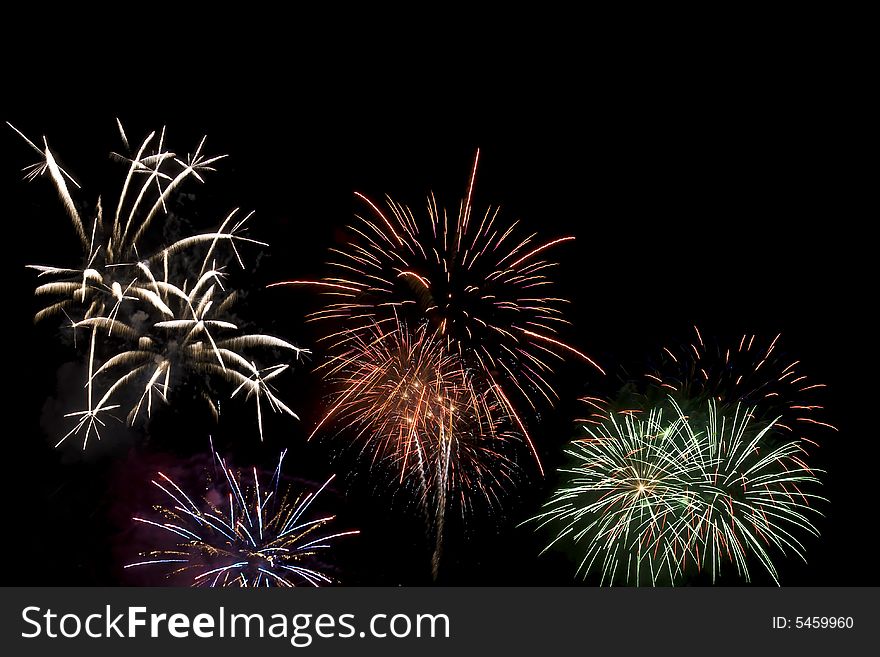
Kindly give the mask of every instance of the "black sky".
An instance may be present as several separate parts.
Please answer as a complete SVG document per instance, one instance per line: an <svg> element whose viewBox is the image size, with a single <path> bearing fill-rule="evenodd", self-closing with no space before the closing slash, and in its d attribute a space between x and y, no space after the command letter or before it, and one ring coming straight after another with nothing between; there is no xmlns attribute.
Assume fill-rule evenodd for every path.
<svg viewBox="0 0 880 657"><path fill-rule="evenodd" d="M92 203L99 192L116 193L120 174L105 155L118 146L114 120L119 115L132 138L167 124L172 143L188 149L206 133L208 150L231 156L195 197L198 220L212 226L231 207L256 210L250 234L273 245L248 280L253 289L242 312L270 331L313 347L315 336L301 318L318 303L305 292L260 290L269 281L321 275L324 256L353 212L352 189L378 199L386 192L418 209L429 190L449 206L461 198L476 147L482 149L474 204L502 206L502 213L548 236L574 234L578 240L559 249L561 291L572 300L572 341L599 360L610 374L604 381L580 365L565 366L557 379L562 400L536 430L544 463L555 468L577 410L573 400L587 390L613 395L620 372L637 370L665 344L686 339L693 325L722 337L754 332L771 337L782 331L785 348L812 377L830 385L824 400L839 434L823 434L815 463L827 470L828 517L820 522L822 540L807 542L809 566L787 561L780 567L784 585L877 585L871 558L873 491L878 452L875 434L874 246L864 231L870 216L857 201L867 187L866 169L854 155L860 135L848 120L848 89L827 71L791 74L769 70L758 78L707 68L696 74L571 75L522 86L504 81L482 87L398 89L380 80L351 87L292 80L283 94L249 87L125 102L98 93L33 104L23 94L0 115L31 136L43 134L84 188L79 198ZM127 505L139 503L147 465L186 458L207 448L207 433L198 416L165 415L148 433L81 457L73 450L52 451L46 430L47 400L56 396L61 364L76 360L52 327L31 325L33 277L25 263L61 263L77 254L74 236L46 180L23 184L19 170L32 156L15 134L0 130L0 185L3 201L7 342L6 453L7 509L6 550L29 567L9 570L7 584L124 584ZM573 565L560 554L536 556L546 537L515 526L535 511L552 483L531 474L504 514L451 540L442 581L449 584L574 584ZM364 535L340 551L341 577L346 584L430 584L424 527L402 504L392 504L386 487L355 477L339 487L340 520L362 528ZM268 444L260 446L255 434L233 435L250 420L248 408L216 439L246 461L271 462L281 445L292 448L291 474L314 482L347 463L330 461L331 444L304 445L304 437L317 418L321 383L301 367L284 385L303 422L275 421Z"/></svg>

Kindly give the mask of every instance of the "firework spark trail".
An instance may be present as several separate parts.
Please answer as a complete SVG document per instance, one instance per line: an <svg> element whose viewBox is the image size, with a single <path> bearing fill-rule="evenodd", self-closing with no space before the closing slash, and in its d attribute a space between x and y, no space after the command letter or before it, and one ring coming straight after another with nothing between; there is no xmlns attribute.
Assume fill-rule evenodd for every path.
<svg viewBox="0 0 880 657"><path fill-rule="evenodd" d="M355 194L368 208L368 214L357 215L350 229L356 238L344 247L332 250L334 274L317 281L290 280L273 285L313 285L327 300L327 305L308 319L336 327L324 337L333 356L345 353L352 343L367 343L375 326L396 322L400 316L412 327L425 326L438 335L448 353L456 356L478 386L496 388L494 395L503 415L514 417L539 468L543 471L538 453L528 433L526 416L537 411L540 401L553 405L557 397L551 382L554 366L571 354L602 370L590 357L559 339L559 330L568 323L563 311L567 301L551 295L553 262L544 259L548 250L575 238L568 236L543 242L535 234L519 235L519 222L505 223L495 208L478 215L473 213L473 194L479 155L478 150L465 195L454 216L439 208L434 195L429 196L426 217L417 217L409 208L388 197L384 208L359 193Z"/></svg>
<svg viewBox="0 0 880 657"><path fill-rule="evenodd" d="M447 513L453 508L465 515L476 497L493 509L504 489L514 483L518 468L509 455L511 444L521 440L498 400L475 385L471 373L461 367L460 360L444 348L440 337L423 325L414 332L398 320L390 328L375 324L369 332L353 333L345 351L324 365L325 374L334 390L334 402L323 421L344 428L358 454L374 468L393 473L397 485L411 489L429 521L436 544L432 561L435 578L438 571Z"/></svg>
<svg viewBox="0 0 880 657"><path fill-rule="evenodd" d="M586 427L587 437L573 442L567 452L576 465L562 471L568 477L533 521L559 527L548 549L558 542L573 541L581 555L578 572L601 571L601 583L678 583L693 569L710 571L713 582L721 572L723 564L732 562L738 575L750 581L749 561L756 559L778 585L779 577L772 555L792 553L804 560L804 546L796 534L819 535L812 518L819 513L809 503L825 499L809 491L819 483L818 473L803 462L804 449L798 440L775 446L767 445L767 435L774 425L755 423L751 410L739 404L723 413L714 400L708 400L700 420L686 414L670 399L671 418L655 407L640 416L631 412L614 413L597 426Z"/></svg>
<svg viewBox="0 0 880 657"><path fill-rule="evenodd" d="M74 417L79 419L73 428L55 444L56 448L73 435L77 435L85 428L85 434L83 440L83 450L87 445L92 431L100 438L99 426L106 426L105 422L98 416L102 413L108 413L119 407L119 405L104 405L104 400L95 407L92 381L94 374L94 355L97 332L97 327L92 326L88 361L89 365L88 379L86 384L87 392L87 410L67 413L64 417Z"/></svg>
<svg viewBox="0 0 880 657"><path fill-rule="evenodd" d="M310 517L309 509L334 478L330 478L314 492L302 493L293 498L280 487L281 469L286 450L281 455L270 481L261 485L257 468L253 468L251 482L236 472L214 451L214 458L223 477L208 488L216 492L222 491L223 504L215 504L206 497L198 503L161 471L152 483L170 500L166 506L156 506L160 520L135 516L133 520L162 530L176 538L175 547L142 553L141 560L128 564L125 568L159 566L166 569L166 577L187 576L191 586L292 587L299 585L317 586L334 582L317 558L320 552L331 548L335 539L358 534L357 530L327 533L326 529L336 516Z"/></svg>
<svg viewBox="0 0 880 657"><path fill-rule="evenodd" d="M172 386L194 372L225 382L231 389L231 396L254 400L259 434L263 437L263 407L297 417L276 395L270 382L288 368L288 363L261 365L247 354L249 349L283 350L297 357L308 352L273 336L243 332L229 314L239 294L224 287L223 266L216 264L222 247L245 270L239 248L243 245L269 246L243 235L250 214L240 217L236 208L213 231L184 237L145 257L143 241L157 218L168 214L168 205L182 184L192 178L200 182L225 155L205 156L203 137L193 153L182 158L165 147L165 130L148 135L131 155L111 154L114 160L125 163L128 169L111 220L105 220L103 203L99 197L88 232L65 180L80 186L59 166L44 137L42 149L10 125L40 157L40 161L25 168L27 180L46 174L51 178L84 249L81 268L32 265L39 277L51 280L36 286L35 295L51 299L35 316L35 322L63 314L74 328L90 331L86 409L66 415L78 419L75 427L58 444L84 430L83 449L92 434L100 438L99 427L105 425L99 416L119 407L113 397L134 390L137 398L128 411L128 423L133 423L143 411L149 417L156 399L167 403ZM216 417L220 403L203 388L201 393ZM102 397L94 403L95 389L106 378ZM121 123L116 121L126 150L130 144ZM96 352L96 335L102 338Z"/></svg>

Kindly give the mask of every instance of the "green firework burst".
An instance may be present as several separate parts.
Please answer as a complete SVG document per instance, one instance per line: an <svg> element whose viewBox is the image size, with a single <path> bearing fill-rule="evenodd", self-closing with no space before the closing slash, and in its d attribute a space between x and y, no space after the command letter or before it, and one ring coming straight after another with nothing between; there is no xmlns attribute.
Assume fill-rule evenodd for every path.
<svg viewBox="0 0 880 657"><path fill-rule="evenodd" d="M695 572L708 572L714 582L725 566L732 564L739 576L750 582L750 565L760 564L778 585L780 579L773 558L791 554L805 560L804 534L819 536L812 519L818 514L813 504L825 499L811 491L820 483L816 472L803 461L805 453L800 441L777 442L769 437L774 423L756 423L750 409L741 405L722 411L714 400L706 401L705 412L686 414L675 401L653 408L641 415L631 412L610 414L604 422L586 429L587 437L572 442L567 451L574 465L561 471L564 479L535 521L558 528L551 544L570 542L578 553L580 574L599 570L602 584L677 584Z"/></svg>

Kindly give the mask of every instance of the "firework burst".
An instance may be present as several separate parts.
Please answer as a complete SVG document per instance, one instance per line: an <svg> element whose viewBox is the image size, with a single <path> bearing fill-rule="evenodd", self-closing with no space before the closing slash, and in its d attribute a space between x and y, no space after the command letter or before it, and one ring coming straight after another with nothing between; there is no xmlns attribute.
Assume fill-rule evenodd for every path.
<svg viewBox="0 0 880 657"><path fill-rule="evenodd" d="M240 218L237 209L230 213L216 230L181 238L145 256L149 229L168 215L168 207L181 185L190 178L204 182L203 174L214 171L214 164L225 157L204 155L204 137L192 153L182 158L165 147L165 132L151 133L133 150L120 122L118 127L127 155L111 154L113 159L125 163L127 170L115 208L106 214L100 197L88 223L71 194L68 182L79 188L72 176L59 166L44 137L42 148L13 128L39 156L38 162L25 168L27 180L47 175L52 181L81 244L82 256L80 267L31 266L45 282L38 285L34 294L49 301L36 313L35 322L64 314L73 333L84 329L89 336L88 378L85 383L87 408L68 414L76 424L58 443L80 434L85 448L92 434L99 438L104 419L122 405L122 399L133 399L126 417L131 424L141 415L149 416L155 401L167 402L173 384L186 380L199 383L199 394L218 415L219 401L205 381L218 380L230 386L230 395L255 400L258 432L263 436L263 407L297 417L275 394L270 381L288 368L288 363L262 365L247 353L249 349L284 350L299 357L304 351L285 341L271 336L245 332L229 313L240 294L224 287L224 266L217 261L234 259L244 269L240 245L269 245L243 236L250 214Z"/></svg>
<svg viewBox="0 0 880 657"><path fill-rule="evenodd" d="M236 472L214 451L215 465L220 474L218 481L208 484L209 493L198 503L161 471L152 483L169 499L168 504L155 507L161 519L134 517L135 521L161 530L176 539L174 547L142 553L140 561L129 564L124 568L155 567L166 569L168 578L185 577L192 586L291 587L303 585L318 586L334 582L318 558L338 538L354 535L359 531L327 532L335 516L313 517L310 507L333 479L333 475L315 491L294 495L280 485L281 469L286 451L281 453L277 467L269 480L262 478L254 467L251 479Z"/></svg>
<svg viewBox="0 0 880 657"><path fill-rule="evenodd" d="M724 405L742 404L753 409L757 419L767 423L775 419L774 429L815 445L806 434L815 429L837 430L834 426L820 419L824 408L815 399L827 386L811 380L799 370L800 361L785 356L781 348L781 334L770 340L763 340L754 334L742 336L728 345L716 340L705 340L698 328L694 326L694 340L675 349L664 348L659 364L645 375L651 386L673 396L682 404L687 400L714 399Z"/></svg>
<svg viewBox="0 0 880 657"><path fill-rule="evenodd" d="M334 390L334 403L322 422L344 427L358 453L372 465L392 473L398 486L410 489L431 522L435 538L434 571L437 575L446 515L451 508L466 516L478 499L484 505L494 509L507 485L514 483L518 469L511 455L511 445L521 441L521 435L513 430L514 422L498 399L475 384L472 373L462 367L460 359L446 350L440 337L423 325L414 332L398 320L393 326L375 324L370 330L353 334L342 354L325 364L326 374Z"/></svg>
<svg viewBox="0 0 880 657"><path fill-rule="evenodd" d="M573 442L567 451L575 466L563 471L564 481L535 521L560 528L549 546L570 540L581 555L578 572L600 571L602 584L680 583L691 571L709 571L714 582L725 564L733 564L738 575L750 581L750 563L757 561L778 584L780 576L773 562L774 555L794 554L804 560L805 549L798 534L819 535L812 519L818 514L811 504L825 499L811 492L819 482L817 475L803 460L805 452L799 440L770 446L767 436L774 424L755 423L751 411L740 403L724 411L710 398L700 419L685 415L673 399L666 410L651 407L644 413L612 413L599 425L586 428L587 437Z"/></svg>
<svg viewBox="0 0 880 657"><path fill-rule="evenodd" d="M333 274L319 281L286 281L275 285L309 285L317 287L328 300L326 307L309 317L338 327L326 336L331 354L343 353L353 341L368 343L376 325L395 324L401 316L411 326L426 326L461 363L503 405L505 414L514 417L540 469L540 460L527 430L523 408L536 412L540 398L552 405L557 398L550 379L555 366L567 355L575 355L598 367L590 358L559 338L559 330L567 324L563 311L567 301L552 294L554 263L545 257L555 246L575 238L568 236L542 242L536 233L522 235L519 224L502 221L498 208L475 214L472 202L478 159L478 150L465 195L454 214L440 208L434 196L429 196L424 217L388 197L384 208L357 192L368 212L358 215L350 228L355 239L341 249L333 249Z"/></svg>

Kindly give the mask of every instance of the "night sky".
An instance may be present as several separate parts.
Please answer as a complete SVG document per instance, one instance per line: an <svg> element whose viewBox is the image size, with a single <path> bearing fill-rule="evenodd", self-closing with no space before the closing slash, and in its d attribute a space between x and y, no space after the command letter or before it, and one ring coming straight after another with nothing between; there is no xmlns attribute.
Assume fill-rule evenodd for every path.
<svg viewBox="0 0 880 657"><path fill-rule="evenodd" d="M418 210L431 189L443 205L455 207L463 194L476 147L482 149L473 205L502 205L502 215L550 237L574 234L578 239L557 249L559 290L571 300L569 341L596 358L609 374L604 378L574 361L560 368L555 380L561 401L531 426L549 477L543 481L522 453L526 476L501 513L451 525L439 583L482 585L575 585L574 564L560 551L537 557L550 535L517 526L536 511L554 484L564 444L574 436L578 395L613 396L626 372L638 372L663 346L689 339L694 323L706 334L732 339L748 331L770 338L782 331L782 347L812 379L829 384L823 402L839 433L819 432L811 463L827 470L821 540L806 540L809 565L777 559L783 585L877 585L872 542L876 456L876 339L873 246L862 234L867 217L853 200L867 178L848 154L852 136L840 115L815 102L815 89L800 80L724 83L705 79L692 83L660 78L562 87L488 89L483 94L408 94L378 85L369 92L296 87L293 103L271 94L231 93L229 97L151 98L128 104L97 95L65 106L21 101L0 115L32 137L45 134L66 167L84 187L75 198L93 204L99 193L114 197L125 172L106 155L119 146L114 117L121 118L132 141L166 124L169 142L178 150L190 149L207 133L207 152L230 154L204 185L189 183L187 209L194 227L213 228L233 207L256 211L248 235L272 244L264 254L246 257L253 270L233 278L251 291L237 312L264 331L314 349L317 334L302 318L321 303L309 290L263 289L271 281L322 276L326 251L337 243L354 209L353 189L379 200L386 193ZM338 525L362 529L362 536L340 543L336 559L340 581L350 585L431 585L430 548L422 519L378 477L370 478L329 439L304 443L320 414L323 384L310 370L321 354L280 380L280 395L303 419L271 417L266 442L260 445L250 405L231 405L219 428L198 411L160 408L148 428L118 431L83 456L76 444L54 451L60 408L82 361L52 321L33 326L35 276L24 264L78 265L77 239L48 181L22 182L19 170L33 154L5 125L0 140L6 282L5 511L6 585L105 585L146 583L120 568L136 554L130 518L156 501L148 483L154 469L197 465L208 449L208 436L238 463L272 466L280 448L290 448L285 471L297 480L319 483L336 471L339 484L325 502L339 511ZM755 583L770 583L754 564ZM737 585L733 575L719 583Z"/></svg>

